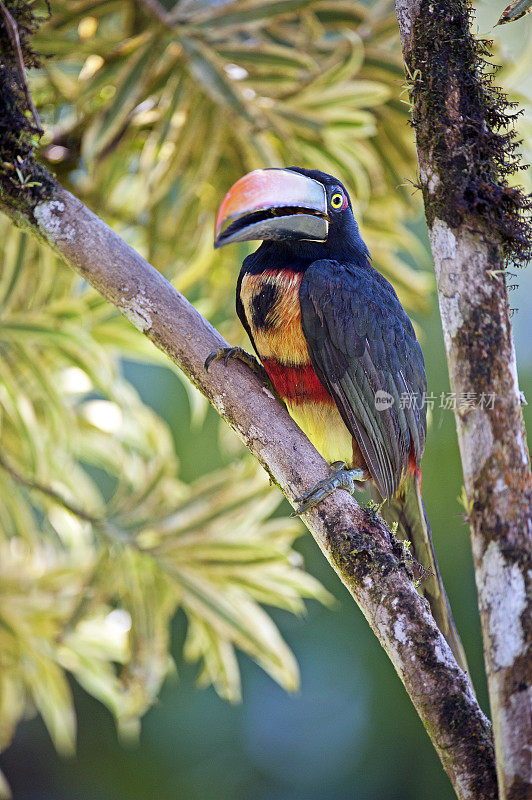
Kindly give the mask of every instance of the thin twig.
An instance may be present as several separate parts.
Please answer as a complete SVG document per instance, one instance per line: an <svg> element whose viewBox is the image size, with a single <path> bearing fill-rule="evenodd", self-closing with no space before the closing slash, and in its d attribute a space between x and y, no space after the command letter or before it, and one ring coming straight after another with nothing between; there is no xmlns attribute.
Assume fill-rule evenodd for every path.
<svg viewBox="0 0 532 800"><path fill-rule="evenodd" d="M28 108L32 115L38 133L42 134L43 132L38 114L32 99L27 82L25 68L17 24L12 16L1 0L0 1L0 10L4 18L6 29L14 51L17 63L20 80L22 85Z"/></svg>
<svg viewBox="0 0 532 800"><path fill-rule="evenodd" d="M7 460L4 456L0 455L0 467L10 474L15 481L29 489L34 490L49 497L57 503L76 516L95 525L100 525L105 521L86 511L82 508L72 503L54 489L39 482L32 478L26 477Z"/></svg>
<svg viewBox="0 0 532 800"><path fill-rule="evenodd" d="M10 474L15 481L29 489L40 493L48 497L78 518L91 523L95 531L101 535L109 542L113 544L127 545L138 551L142 550L134 536L117 527L112 520L94 515L86 511L81 507L69 501L61 494L52 488L24 475L9 462L4 456L0 456L0 467Z"/></svg>

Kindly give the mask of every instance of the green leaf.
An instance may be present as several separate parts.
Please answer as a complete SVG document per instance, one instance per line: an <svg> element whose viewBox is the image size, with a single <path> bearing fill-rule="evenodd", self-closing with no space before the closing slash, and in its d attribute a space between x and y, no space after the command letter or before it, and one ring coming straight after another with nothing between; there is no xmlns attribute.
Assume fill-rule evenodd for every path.
<svg viewBox="0 0 532 800"><path fill-rule="evenodd" d="M147 81L150 65L154 59L155 55L153 43L150 38L139 50L135 57L129 57L126 61L123 69L117 77L118 90L107 110L103 112L95 124L87 133L85 141L84 156L88 158L93 158L104 150L128 123L131 113L142 97Z"/></svg>
<svg viewBox="0 0 532 800"><path fill-rule="evenodd" d="M223 595L196 573L183 569L174 569L173 573L185 590L182 602L184 609L206 620L221 637L233 641L253 658L282 685L289 690L295 691L299 683L298 669L293 655L281 638L277 629L271 620L259 606L247 599L244 593L227 592Z"/></svg>
<svg viewBox="0 0 532 800"><path fill-rule="evenodd" d="M244 103L238 91L232 84L225 74L222 62L198 40L194 40L188 37L182 37L182 43L185 51L190 60L190 69L192 74L214 101L230 108L244 119L251 123L253 122L253 117L248 108Z"/></svg>
<svg viewBox="0 0 532 800"><path fill-rule="evenodd" d="M343 0L332 0L331 2L325 1L317 3L314 13L321 24L328 27L355 28L367 19L369 12L367 7L360 3Z"/></svg>
<svg viewBox="0 0 532 800"><path fill-rule="evenodd" d="M2 771L0 769L0 800L12 800L12 794L8 783Z"/></svg>
<svg viewBox="0 0 532 800"><path fill-rule="evenodd" d="M216 48L219 55L228 61L247 67L251 69L256 68L259 73L265 68L272 67L278 70L290 70L298 72L316 67L315 62L308 54L294 52L292 48L272 45L258 47L254 46L243 47L238 48L223 45Z"/></svg>
<svg viewBox="0 0 532 800"><path fill-rule="evenodd" d="M230 6L224 6L217 8L195 20L193 25L200 29L206 27L216 26L220 28L235 27L239 28L248 25L261 25L271 18L294 14L311 5L314 0L244 0L240 1L231 4L238 7L238 11L232 11Z"/></svg>
<svg viewBox="0 0 532 800"><path fill-rule="evenodd" d="M8 239L4 250L2 262L2 271L0 279L0 305L3 315L8 309L11 299L19 280L25 274L23 269L28 237L26 233L17 230L12 232Z"/></svg>
<svg viewBox="0 0 532 800"><path fill-rule="evenodd" d="M331 86L318 93L314 93L308 98L305 93L299 97L297 102L310 109L326 109L330 107L337 108L341 114L340 107L344 107L343 113L348 112L353 107L365 107L370 108L384 103L390 99L391 91L389 87L375 81L361 80L345 81Z"/></svg>
<svg viewBox="0 0 532 800"><path fill-rule="evenodd" d="M241 687L239 670L234 648L229 641L220 638L214 630L200 617L190 614L188 620L188 626L186 639L184 647L184 657L191 662L202 661L202 668L197 680L198 686L205 687L212 683L221 697L231 702L238 702L241 698Z"/></svg>
<svg viewBox="0 0 532 800"><path fill-rule="evenodd" d="M68 684L60 667L44 655L33 651L23 662L24 677L36 706L42 716L51 737L57 749L64 755L72 755L75 748L76 724L71 694Z"/></svg>

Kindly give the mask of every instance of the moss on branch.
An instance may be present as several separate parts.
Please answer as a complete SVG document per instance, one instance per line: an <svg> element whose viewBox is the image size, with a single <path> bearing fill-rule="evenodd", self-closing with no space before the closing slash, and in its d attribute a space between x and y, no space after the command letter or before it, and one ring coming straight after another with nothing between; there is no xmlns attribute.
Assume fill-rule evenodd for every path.
<svg viewBox="0 0 532 800"><path fill-rule="evenodd" d="M25 77L21 70L21 61L27 69L39 67L39 59L30 47L29 39L38 24L29 3L18 0L5 0L0 18L0 197L3 205L13 213L30 212L37 203L51 196L56 184L44 166L36 161L34 152L40 133L31 115L25 84ZM9 28L9 15L18 29L18 42L14 40Z"/></svg>
<svg viewBox="0 0 532 800"><path fill-rule="evenodd" d="M506 260L517 265L524 265L532 255L531 199L521 188L510 185L509 178L522 167L514 126L519 110L493 82L496 70L490 62L491 41L475 38L471 32L472 7L464 0L421 0L412 38L412 47L407 56L407 67L412 79L410 86L413 103L413 121L420 153L427 156L427 164L420 163L421 179L429 228L437 217L452 229L460 227L465 221L472 230L481 231L497 246L502 246Z"/></svg>

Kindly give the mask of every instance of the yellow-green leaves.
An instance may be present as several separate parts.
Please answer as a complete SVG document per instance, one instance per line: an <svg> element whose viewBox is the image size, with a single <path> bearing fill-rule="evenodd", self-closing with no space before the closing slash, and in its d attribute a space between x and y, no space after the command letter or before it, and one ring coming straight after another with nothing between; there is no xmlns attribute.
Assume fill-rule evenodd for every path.
<svg viewBox="0 0 532 800"><path fill-rule="evenodd" d="M375 225L371 206L377 202L397 240L406 217L415 204L411 190L403 186L416 168L412 131L407 127L408 109L401 101L402 64L392 4L380 4L374 8L342 0L250 0L219 5L195 4L176 9L176 27L164 27L131 2L104 1L76 13L66 0L56 0L50 20L36 36L36 49L55 53L48 82L37 74L34 93L47 101L53 141L61 144L60 159L52 165L83 199L98 199L98 210L179 286L181 275L186 275L186 292L217 325L232 325L231 298L236 267L234 251L202 250L212 239L213 219L221 196L244 172L259 167L297 164L333 172L350 188L361 228L379 269L397 280L406 305L420 306L420 296L413 273L406 274L398 258L396 244ZM196 253L206 252L199 265Z"/></svg>
<svg viewBox="0 0 532 800"><path fill-rule="evenodd" d="M172 665L168 627L177 608L185 612L189 625L184 655L199 664L199 685L213 684L221 695L235 702L241 694L235 649L244 651L289 690L298 685L296 660L260 603L302 614L306 597L328 602L331 598L318 582L303 572L292 542L301 531L300 523L281 517L271 518L281 497L269 489L265 473L246 460L188 487L180 481L170 431L121 377L116 357L119 348L146 359L145 338L131 329L82 281L4 219L1 225L3 274L0 283L0 653L0 748L8 745L19 719L35 710L42 717L58 750L69 754L75 747L75 719L67 673L112 710L123 738L137 735L142 714L152 705Z"/></svg>
<svg viewBox="0 0 532 800"><path fill-rule="evenodd" d="M222 108L229 107L240 117L253 125L254 119L243 99L238 87L238 83L230 78L231 72L224 69L227 65L218 57L214 51L206 46L199 40L182 36L181 41L186 55L190 72L194 78L214 102Z"/></svg>

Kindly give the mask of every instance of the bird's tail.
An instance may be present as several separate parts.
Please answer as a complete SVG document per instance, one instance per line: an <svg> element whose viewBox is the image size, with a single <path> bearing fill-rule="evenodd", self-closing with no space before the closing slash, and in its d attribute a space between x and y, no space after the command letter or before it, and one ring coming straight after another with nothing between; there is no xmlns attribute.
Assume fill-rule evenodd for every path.
<svg viewBox="0 0 532 800"><path fill-rule="evenodd" d="M450 606L439 571L438 565L432 543L430 527L422 498L417 474L409 474L403 487L395 497L385 502L380 511L387 524L391 527L393 523L397 523L396 537L401 540L407 540L411 543L410 554L428 571L428 577L420 582L419 591L428 600L434 619L449 645L460 667L468 674L467 662L464 649L453 619Z"/></svg>

